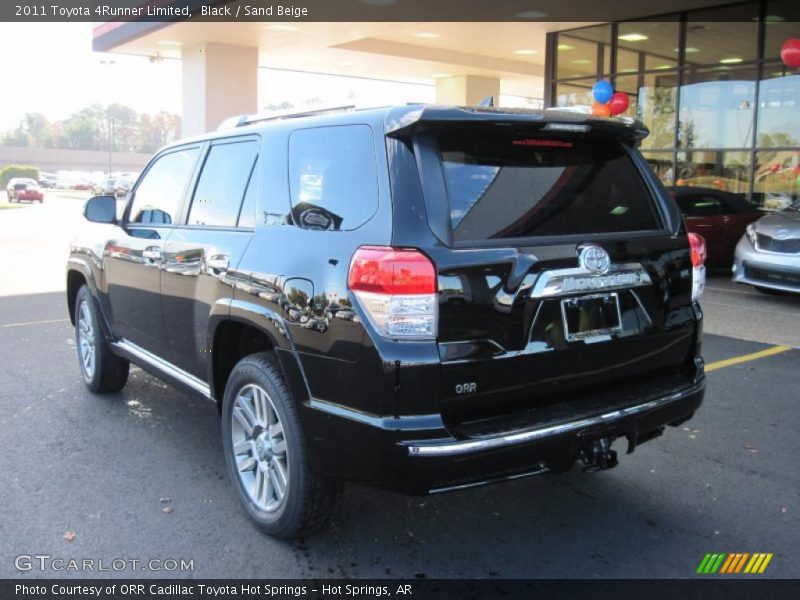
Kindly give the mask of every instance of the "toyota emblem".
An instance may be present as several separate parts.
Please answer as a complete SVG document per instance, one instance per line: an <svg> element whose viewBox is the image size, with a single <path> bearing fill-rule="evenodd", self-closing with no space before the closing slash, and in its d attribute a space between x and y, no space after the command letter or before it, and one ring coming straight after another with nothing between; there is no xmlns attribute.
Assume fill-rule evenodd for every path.
<svg viewBox="0 0 800 600"><path fill-rule="evenodd" d="M580 263L583 268L591 272L599 274L607 272L610 267L610 258L608 253L601 247L593 245L582 246L580 251L579 258Z"/></svg>

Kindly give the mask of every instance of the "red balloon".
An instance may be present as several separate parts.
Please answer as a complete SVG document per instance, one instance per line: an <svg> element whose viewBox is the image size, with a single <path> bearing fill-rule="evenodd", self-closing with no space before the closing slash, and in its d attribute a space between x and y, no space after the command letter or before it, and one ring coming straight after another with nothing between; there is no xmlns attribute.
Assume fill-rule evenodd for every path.
<svg viewBox="0 0 800 600"><path fill-rule="evenodd" d="M776 173L780 170L781 164L777 163L770 165L770 169L771 173Z"/></svg>
<svg viewBox="0 0 800 600"><path fill-rule="evenodd" d="M800 39L796 38L789 38L783 45L781 51L781 60L788 66L794 68L800 68Z"/></svg>
<svg viewBox="0 0 800 600"><path fill-rule="evenodd" d="M623 92L615 92L609 101L608 105L612 115L618 115L623 113L629 108L629 98L627 94Z"/></svg>
<svg viewBox="0 0 800 600"><path fill-rule="evenodd" d="M592 102L592 115L597 116L604 117L608 117L612 115L610 110L609 103L601 104L597 102Z"/></svg>

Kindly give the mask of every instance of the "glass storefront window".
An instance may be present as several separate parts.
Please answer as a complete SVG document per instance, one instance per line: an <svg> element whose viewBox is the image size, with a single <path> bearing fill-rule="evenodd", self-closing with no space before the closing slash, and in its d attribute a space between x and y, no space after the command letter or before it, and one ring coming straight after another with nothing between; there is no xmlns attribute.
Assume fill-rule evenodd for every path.
<svg viewBox="0 0 800 600"><path fill-rule="evenodd" d="M658 149L671 148L675 145L675 117L677 90L677 72L669 73L648 73L640 75L617 76L615 83L616 90L628 93L630 100L630 105L624 116L634 117L642 121L650 131L650 135L642 141L641 147Z"/></svg>
<svg viewBox="0 0 800 600"><path fill-rule="evenodd" d="M753 190L753 201L766 209L780 210L800 198L800 149L791 150L761 151L756 154Z"/></svg>
<svg viewBox="0 0 800 600"><path fill-rule="evenodd" d="M617 73L623 73L631 70L638 71L643 66L644 70L669 69L675 69L678 65L678 54L679 24L676 19L672 21L646 22L627 22L619 24L617 38Z"/></svg>
<svg viewBox="0 0 800 600"><path fill-rule="evenodd" d="M706 150L695 150L693 151L679 152L677 156L677 170L676 185L714 188L740 194L747 194L749 190L751 152L710 151Z"/></svg>
<svg viewBox="0 0 800 600"><path fill-rule="evenodd" d="M674 185L673 152L663 152L643 151L642 154L650 166L664 185L669 186Z"/></svg>
<svg viewBox="0 0 800 600"><path fill-rule="evenodd" d="M781 48L785 41L790 38L800 38L800 3L796 0L776 0L768 2L765 20L765 46L764 59L779 59Z"/></svg>
<svg viewBox="0 0 800 600"><path fill-rule="evenodd" d="M795 74L781 63L768 63L764 65L764 79L759 82L759 101L757 146L762 147L800 146L800 74Z"/></svg>
<svg viewBox="0 0 800 600"><path fill-rule="evenodd" d="M611 40L611 25L601 25L558 34L557 41L557 78L560 79L587 76L597 77L601 74L610 72Z"/></svg>
<svg viewBox="0 0 800 600"><path fill-rule="evenodd" d="M735 68L724 66L702 69L692 69L686 73L685 85L680 89L680 114L679 145L685 148L731 148L752 146L755 91L755 70L751 68Z"/></svg>
<svg viewBox="0 0 800 600"><path fill-rule="evenodd" d="M557 94L555 100L555 106L561 107L578 106L591 106L592 100L592 86L596 80L595 78L582 80L574 81L569 83L559 84L557 90Z"/></svg>
<svg viewBox="0 0 800 600"><path fill-rule="evenodd" d="M758 3L737 6L728 6L689 13L686 29L686 44L685 51L686 63L690 65L709 65L713 64L734 65L754 61L757 57L758 21Z"/></svg>

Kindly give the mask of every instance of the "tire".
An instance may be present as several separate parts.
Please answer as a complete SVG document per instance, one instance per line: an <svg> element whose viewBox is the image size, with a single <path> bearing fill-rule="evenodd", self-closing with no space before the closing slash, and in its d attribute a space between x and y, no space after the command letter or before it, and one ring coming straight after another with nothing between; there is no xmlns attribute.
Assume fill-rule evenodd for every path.
<svg viewBox="0 0 800 600"><path fill-rule="evenodd" d="M327 523L332 511L339 488L339 484L314 472L309 465L306 445L296 408L271 353L264 352L249 356L239 361L230 374L224 394L221 424L226 466L244 508L251 520L265 533L278 538L296 538L315 531Z"/></svg>
<svg viewBox="0 0 800 600"><path fill-rule="evenodd" d="M75 332L78 360L84 382L87 388L94 393L114 393L122 389L127 382L129 371L129 362L113 353L102 329L97 304L88 287L84 284L78 292L75 304Z"/></svg>

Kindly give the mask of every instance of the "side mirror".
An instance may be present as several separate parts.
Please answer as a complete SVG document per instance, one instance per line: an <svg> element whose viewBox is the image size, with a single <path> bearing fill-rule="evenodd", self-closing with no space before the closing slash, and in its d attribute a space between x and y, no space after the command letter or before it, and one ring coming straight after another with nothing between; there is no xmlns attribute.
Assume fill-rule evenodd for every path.
<svg viewBox="0 0 800 600"><path fill-rule="evenodd" d="M92 222L112 224L116 222L117 206L116 197L109 195L104 195L100 196L94 196L87 201L84 208L84 215L87 220Z"/></svg>

